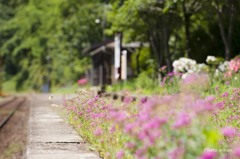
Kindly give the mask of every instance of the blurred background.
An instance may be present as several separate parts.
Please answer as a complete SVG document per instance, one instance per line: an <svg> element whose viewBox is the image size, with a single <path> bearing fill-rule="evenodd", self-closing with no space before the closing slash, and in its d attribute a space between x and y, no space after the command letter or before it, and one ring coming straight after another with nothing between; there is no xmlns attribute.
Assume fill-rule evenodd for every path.
<svg viewBox="0 0 240 159"><path fill-rule="evenodd" d="M109 83L100 80L94 83L91 79L91 70L96 67L95 62L95 54L94 50L100 46L110 47L108 40L115 39L115 52L116 50L116 35L121 35L119 39L122 47L126 44L139 44L137 45L125 45L124 49L132 54L128 54L128 63L130 75L130 81L140 78L140 80L153 79L158 79L159 69L166 65L168 73L172 71L172 62L181 57L187 57L195 60L199 63L205 63L208 55L220 57L229 60L239 54L240 50L240 18L239 13L240 1L232 0L40 0L0 0L0 76L1 92L29 91L48 92L64 92L66 88L71 90L83 85L104 85ZM126 80L126 78L116 76L111 78L120 78ZM108 66L104 66L102 70L106 70ZM103 78L101 74L98 78Z"/></svg>

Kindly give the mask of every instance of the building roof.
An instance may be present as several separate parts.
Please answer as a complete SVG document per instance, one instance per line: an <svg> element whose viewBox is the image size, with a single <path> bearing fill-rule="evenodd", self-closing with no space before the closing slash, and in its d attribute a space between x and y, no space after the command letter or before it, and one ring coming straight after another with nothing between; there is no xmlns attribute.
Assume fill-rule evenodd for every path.
<svg viewBox="0 0 240 159"><path fill-rule="evenodd" d="M83 53L86 54L90 55L91 56L98 53L106 50L107 49L114 49L115 45L114 39L109 39L105 41L104 42L92 45L92 46L85 49L84 49ZM123 49L135 49L141 47L149 47L149 44L147 43L136 42L133 42L129 43L123 43L122 46Z"/></svg>
<svg viewBox="0 0 240 159"><path fill-rule="evenodd" d="M103 42L95 44L83 50L83 54L88 54L89 52L91 56L91 52L101 49L103 47L105 47L112 43L113 43L114 46L114 39L109 39L107 40L106 40Z"/></svg>

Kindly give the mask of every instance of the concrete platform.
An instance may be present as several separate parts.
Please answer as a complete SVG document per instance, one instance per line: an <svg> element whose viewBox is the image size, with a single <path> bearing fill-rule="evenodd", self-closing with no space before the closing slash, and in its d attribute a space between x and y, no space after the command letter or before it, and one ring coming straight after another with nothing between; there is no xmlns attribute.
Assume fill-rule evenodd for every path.
<svg viewBox="0 0 240 159"><path fill-rule="evenodd" d="M34 95L32 98L32 102L30 110L29 127L28 144L26 152L26 159L70 159L101 159L96 154L88 150L86 143L84 143L83 139L79 137L75 130L64 121L58 113L54 111L53 107L51 107L51 104L60 104L62 99L58 96L55 96L51 102L48 98L48 95Z"/></svg>

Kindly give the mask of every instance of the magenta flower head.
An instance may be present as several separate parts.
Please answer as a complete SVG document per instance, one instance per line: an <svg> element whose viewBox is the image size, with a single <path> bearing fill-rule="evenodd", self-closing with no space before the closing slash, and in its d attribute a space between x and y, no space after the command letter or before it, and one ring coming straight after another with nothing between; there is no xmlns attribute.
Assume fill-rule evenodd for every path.
<svg viewBox="0 0 240 159"><path fill-rule="evenodd" d="M120 122L124 121L127 117L127 116L126 112L122 111L124 112L116 111L114 111L114 110L110 112L110 119L112 119L116 122Z"/></svg>
<svg viewBox="0 0 240 159"><path fill-rule="evenodd" d="M132 142L128 142L125 146L129 149L133 149L136 145L136 144Z"/></svg>
<svg viewBox="0 0 240 159"><path fill-rule="evenodd" d="M217 154L217 152L213 151L204 151L202 155L201 155L199 159L212 159L216 158Z"/></svg>
<svg viewBox="0 0 240 159"><path fill-rule="evenodd" d="M240 147L236 147L238 148L235 148L233 152L234 156L238 157L239 159L240 157Z"/></svg>
<svg viewBox="0 0 240 159"><path fill-rule="evenodd" d="M228 85L231 83L228 81L226 81L225 84Z"/></svg>
<svg viewBox="0 0 240 159"><path fill-rule="evenodd" d="M125 104L129 104L133 101L133 97L124 97L123 103L124 102Z"/></svg>
<svg viewBox="0 0 240 159"><path fill-rule="evenodd" d="M221 129L222 134L227 137L234 137L236 133L236 130L234 128L230 127L225 127Z"/></svg>
<svg viewBox="0 0 240 159"><path fill-rule="evenodd" d="M179 147L169 152L168 155L169 159L175 159L182 158L185 150L183 147Z"/></svg>
<svg viewBox="0 0 240 159"><path fill-rule="evenodd" d="M144 97L140 100L142 105L144 103L147 101L147 97Z"/></svg>
<svg viewBox="0 0 240 159"><path fill-rule="evenodd" d="M211 111L217 108L216 104L214 104L215 97L211 96L209 96L204 99L199 99L189 105L192 105L196 112L197 113L199 113L207 111Z"/></svg>
<svg viewBox="0 0 240 159"><path fill-rule="evenodd" d="M120 159L124 157L125 153L123 150L121 150L117 152L116 157L118 159Z"/></svg>
<svg viewBox="0 0 240 159"><path fill-rule="evenodd" d="M222 97L226 97L230 95L229 94L228 92L224 92L222 95Z"/></svg>
<svg viewBox="0 0 240 159"><path fill-rule="evenodd" d="M217 105L216 106L221 109L225 108L224 107L224 102L219 102L215 104Z"/></svg>
<svg viewBox="0 0 240 159"><path fill-rule="evenodd" d="M179 114L174 124L173 125L174 128L180 128L190 124L191 120L191 119L190 115L184 112L183 112Z"/></svg>
<svg viewBox="0 0 240 159"><path fill-rule="evenodd" d="M161 72L165 72L167 68L167 66L166 65L162 66L159 70Z"/></svg>
<svg viewBox="0 0 240 159"><path fill-rule="evenodd" d="M97 136L101 136L103 133L102 129L98 127L94 132L94 135Z"/></svg>
<svg viewBox="0 0 240 159"><path fill-rule="evenodd" d="M236 57L236 58L230 61L229 66L229 70L230 70L236 73L240 70L240 57Z"/></svg>

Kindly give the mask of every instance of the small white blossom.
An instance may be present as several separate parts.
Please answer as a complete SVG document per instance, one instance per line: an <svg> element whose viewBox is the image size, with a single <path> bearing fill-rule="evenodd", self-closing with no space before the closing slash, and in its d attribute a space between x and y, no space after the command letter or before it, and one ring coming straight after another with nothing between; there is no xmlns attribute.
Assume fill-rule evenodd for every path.
<svg viewBox="0 0 240 159"><path fill-rule="evenodd" d="M209 63L213 63L217 61L217 58L214 56L207 56L206 62Z"/></svg>
<svg viewBox="0 0 240 159"><path fill-rule="evenodd" d="M191 59L185 58L180 58L179 60L175 60L173 63L174 71L184 73L184 72L188 72L188 71L193 69L195 67L196 63L196 61Z"/></svg>
<svg viewBox="0 0 240 159"><path fill-rule="evenodd" d="M226 61L222 63L218 66L218 69L222 72L223 72L227 71L229 63L229 61Z"/></svg>

